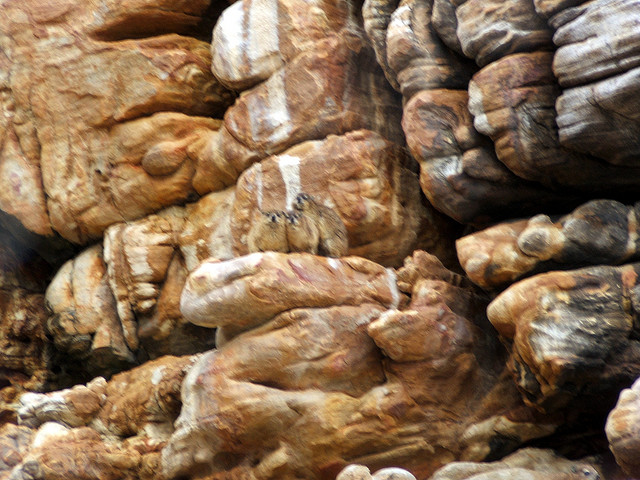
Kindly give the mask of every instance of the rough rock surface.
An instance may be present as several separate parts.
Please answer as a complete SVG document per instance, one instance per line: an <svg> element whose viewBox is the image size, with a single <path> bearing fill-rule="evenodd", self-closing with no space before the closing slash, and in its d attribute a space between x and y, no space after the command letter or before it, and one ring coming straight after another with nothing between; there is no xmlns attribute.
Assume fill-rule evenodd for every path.
<svg viewBox="0 0 640 480"><path fill-rule="evenodd" d="M517 443L552 432L557 425L547 420L533 421L532 412L523 407L508 377L501 376L500 349L483 318L483 300L466 287L462 278L446 270L435 257L419 252L396 275L393 271L357 257L330 259L304 254L258 253L225 262L205 263L190 276L182 296L183 314L194 323L218 327L218 349L203 355L187 375L182 391L183 408L168 446L163 452L164 473L172 478L196 470L227 478L296 478L324 478L338 473L345 465L344 458L351 458L374 469L401 461L413 474L423 477L439 466L458 457L482 459L494 448L510 448L500 440L506 437ZM411 296L410 304L400 288ZM280 287L274 292L274 280Z"/></svg>
<svg viewBox="0 0 640 480"><path fill-rule="evenodd" d="M589 264L606 264L613 265L636 259L640 254L637 243L638 234L637 205L631 207L612 200L594 200L581 206L569 214L554 221L547 215L538 215L530 219L503 223L458 239L456 246L460 263L470 279L479 286L486 288L498 287L515 281L529 274L561 268L574 268Z"/></svg>
<svg viewBox="0 0 640 480"><path fill-rule="evenodd" d="M599 471L594 464L587 461L572 461L559 456L552 451L532 448L524 448L500 461L487 463L459 462L454 462L437 471L429 480L505 480L509 479L518 480L600 480L601 476Z"/></svg>
<svg viewBox="0 0 640 480"><path fill-rule="evenodd" d="M2 210L18 218L29 230L42 235L51 235L55 232L72 241L83 243L100 237L106 227L116 222L138 218L161 208L186 199L193 190L191 183L198 157L204 154L202 140L218 129L219 121L203 117L221 114L233 98L209 73L210 55L206 42L179 33L192 32L206 11L208 2L150 2L138 0L125 7L117 2L94 1L79 3L69 0L45 2L4 0L2 4L0 19L2 45L0 87L2 92L0 134L2 145L0 157L0 205ZM151 20L140 24L135 17L150 15Z"/></svg>
<svg viewBox="0 0 640 480"><path fill-rule="evenodd" d="M511 343L510 367L527 402L548 412L565 406L571 402L573 409L588 408L594 411L598 408L608 408L620 389L629 384L640 374L640 345L637 340L637 281L640 264L630 264L621 267L599 266L564 272L549 272L516 283L499 295L489 306L487 312L489 319L499 333Z"/></svg>
<svg viewBox="0 0 640 480"><path fill-rule="evenodd" d="M561 479L592 478L619 480L637 474L635 390L624 391L606 429L614 456L627 473L617 471L607 450L604 421L620 392L640 375L638 275L637 253L638 151L638 0L128 0L0 0L0 478L15 480L49 479L222 480L373 478ZM298 208L302 193L319 205L348 242L329 257L312 213ZM271 242L257 226L270 215L282 221L283 242ZM555 449L521 451L502 459L524 445Z"/></svg>

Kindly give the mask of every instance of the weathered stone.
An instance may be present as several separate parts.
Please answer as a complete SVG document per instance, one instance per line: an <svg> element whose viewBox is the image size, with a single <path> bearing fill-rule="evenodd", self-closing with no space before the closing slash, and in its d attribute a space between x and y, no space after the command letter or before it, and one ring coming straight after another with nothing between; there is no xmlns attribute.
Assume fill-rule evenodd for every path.
<svg viewBox="0 0 640 480"><path fill-rule="evenodd" d="M86 250L74 259L69 261L59 270L46 291L46 301L51 314L46 323L46 333L52 337L56 349L63 355L57 360L63 360L68 367L78 367L92 375L99 372L107 375L123 368L132 366L135 362L134 354L127 345L118 313L115 298L109 286L106 268L100 244Z"/></svg>
<svg viewBox="0 0 640 480"><path fill-rule="evenodd" d="M43 394L28 393L21 396L18 414L20 421L31 428L19 427L5 428L0 437L5 441L12 439L15 443L2 449L5 466L13 467L9 478L19 480L38 478L49 480L65 478L150 480L157 477L157 462L160 450L171 433L180 407L180 387L185 374L195 361L195 357L164 357L127 372L116 375L109 383L99 376L85 386L79 385L71 389ZM151 471L155 466L156 474Z"/></svg>
<svg viewBox="0 0 640 480"><path fill-rule="evenodd" d="M638 206L628 207L613 200L596 200L587 203L556 221L545 215L539 215L530 219L503 223L457 240L456 245L460 263L471 280L483 288L498 287L514 281L526 275L552 269L577 267L589 264L619 264L625 261L637 258L640 254L636 240L638 235L637 212Z"/></svg>
<svg viewBox="0 0 640 480"><path fill-rule="evenodd" d="M388 270L356 257L333 259L304 254L259 253L225 262L206 263L190 275L182 300L183 314L194 322L231 328L232 334L223 335L218 350L203 355L187 376L182 391L183 407L174 432L162 455L163 473L171 478L197 471L212 478L331 478L346 466L345 457L374 469L399 464L421 479L442 465L461 456L478 459L553 431L556 425L530 415L507 377L501 376L500 345L483 318L484 302L470 289L450 284L441 278L457 279L434 258L421 253L399 272L412 298L406 310L396 310L404 305ZM495 441L504 437L514 443Z"/></svg>
<svg viewBox="0 0 640 480"><path fill-rule="evenodd" d="M179 235L178 243L188 272L195 270L204 260L212 257L222 260L228 260L234 257L232 246L234 242L231 230L231 213L235 198L235 187L219 192L215 192L201 198L196 203L187 205L184 225Z"/></svg>
<svg viewBox="0 0 640 480"><path fill-rule="evenodd" d="M475 74L469 86L469 108L474 117L474 124L478 131L489 136L494 141L497 158L517 175L525 179L535 181L552 188L568 187L575 191L585 191L592 195L596 192L620 194L637 190L635 168L626 168L609 165L598 159L573 152L560 145L556 123L555 103L560 91L551 69L552 54L548 52L512 55L496 61Z"/></svg>
<svg viewBox="0 0 640 480"><path fill-rule="evenodd" d="M338 474L335 480L416 480L416 477L406 470L399 468L386 468L379 470L372 475L369 469L362 465L349 465Z"/></svg>
<svg viewBox="0 0 640 480"><path fill-rule="evenodd" d="M205 13L208 2L180 2L164 8L161 2L133 1L124 6L117 2L90 1L79 4L66 0L43 3L36 0L18 2L5 0L0 15L2 51L0 83L4 124L0 128L3 147L0 154L0 209L18 218L29 230L42 235L51 235L53 231L74 242L83 243L100 237L105 228L118 221L134 219L186 199L193 192L192 181L203 140L219 127L219 121L192 115L214 115L222 112L232 98L209 73L210 54L205 42L171 33L193 27ZM139 22L141 12L152 21Z"/></svg>
<svg viewBox="0 0 640 480"><path fill-rule="evenodd" d="M600 480L601 476L594 463L586 461L572 461L559 456L551 450L544 450L532 448L524 448L510 455L499 461L487 463L454 462L437 471L429 480L546 480Z"/></svg>
<svg viewBox="0 0 640 480"><path fill-rule="evenodd" d="M5 423L0 429L0 478L6 478L12 469L21 462L29 446L33 432L31 429L23 426L18 426L12 423Z"/></svg>
<svg viewBox="0 0 640 480"><path fill-rule="evenodd" d="M474 69L472 64L449 50L442 42L435 32L431 22L433 0L402 0L392 16L387 29L387 63L394 72L405 100L409 99L419 91L440 88L462 89L466 87Z"/></svg>
<svg viewBox="0 0 640 480"><path fill-rule="evenodd" d="M619 391L630 384L640 373L640 344L635 333L638 306L637 281L640 264L632 264L619 267L600 266L565 272L552 272L538 275L514 284L498 296L489 306L487 312L490 321L498 331L510 344L510 368L527 403L550 412L571 405L573 411L587 410L592 415L602 415L612 406Z"/></svg>
<svg viewBox="0 0 640 480"><path fill-rule="evenodd" d="M520 179L504 166L495 156L492 145L474 129L472 117L467 108L468 96L465 90L431 90L418 93L405 105L402 123L411 153L420 163L420 183L423 191L431 203L439 210L460 222L481 224L511 216L516 216L539 209L541 205L550 205L561 200L558 196L537 185Z"/></svg>
<svg viewBox="0 0 640 480"><path fill-rule="evenodd" d="M638 95L638 78L640 74L640 42L634 32L640 17L638 1L629 0L621 1L599 0L585 3L557 14L551 22L555 29L554 42L558 48L554 58L553 68L560 84L566 88L557 103L560 142L567 147L594 155L614 164L636 166L640 157L640 121Z"/></svg>
<svg viewBox="0 0 640 480"><path fill-rule="evenodd" d="M446 221L428 206L421 204L418 180L414 172L412 162L401 148L370 131L359 131L340 136L330 136L325 140L300 144L279 155L266 159L245 172L239 180L231 220L234 253L241 255L248 253L247 236L260 211L291 210L296 196L302 192L312 195L319 202L334 209L346 226L349 239L349 253L367 258L385 265L397 265L417 247L421 234L427 237L427 243L419 246L435 253L443 253L450 248L449 227Z"/></svg>
<svg viewBox="0 0 640 480"><path fill-rule="evenodd" d="M455 13L457 20L457 26L456 31L464 54L471 58L475 59L479 66L483 66L511 54L547 49L551 46L552 32L543 18L536 13L532 0L478 0L456 1L448 0L452 3L458 4Z"/></svg>
<svg viewBox="0 0 640 480"><path fill-rule="evenodd" d="M361 36L351 34L339 37L333 36L318 42L313 50L304 51L292 61L272 74L268 80L245 92L225 114L224 126L216 136L210 147L212 154L209 165L203 165L202 172L208 172L196 178L199 193L217 189L216 180L221 174L211 176L211 172L226 171L229 179L227 185L236 181L238 175L252 164L268 156L281 153L292 146L307 140L321 139L331 134L342 134L353 130L366 129L378 132L391 141L402 144L402 136L397 119L401 116L401 106L378 69L373 55L366 46Z"/></svg>
<svg viewBox="0 0 640 480"><path fill-rule="evenodd" d="M389 68L387 53L387 30L392 14L398 6L401 0L365 0L362 9L364 28L368 38L374 50L378 64L380 65L387 79L395 90L400 91L400 86L393 71Z"/></svg>
<svg viewBox="0 0 640 480"><path fill-rule="evenodd" d="M569 8L585 3L586 0L533 0L535 7L537 13L544 16L549 18L558 13Z"/></svg>
<svg viewBox="0 0 640 480"><path fill-rule="evenodd" d="M252 254L225 262L205 262L189 276L181 300L181 310L186 319L198 325L209 327L221 327L228 335L256 327L288 309L303 307L328 307L334 305L356 305L367 302L380 302L387 306L398 306L402 299L395 282L395 272L370 261L357 257L345 257L341 259L318 257L307 254L285 254L268 252ZM272 277L273 272L278 272L277 280ZM275 280L278 286L273 290Z"/></svg>
<svg viewBox="0 0 640 480"><path fill-rule="evenodd" d="M266 79L301 53L314 47L320 41L343 30L356 32L358 28L355 18L357 2L329 0L321 0L310 3L302 0L245 0L236 3L225 10L219 19L213 32L212 51L212 71L221 83L234 90L244 90Z"/></svg>
<svg viewBox="0 0 640 480"><path fill-rule="evenodd" d="M637 478L640 473L640 466L637 453L640 449L640 420L639 416L640 408L640 397L638 394L640 387L640 383L637 379L630 388L621 391L618 401L614 409L609 414L606 425L606 432L610 448L616 458L616 462L620 465L629 476Z"/></svg>

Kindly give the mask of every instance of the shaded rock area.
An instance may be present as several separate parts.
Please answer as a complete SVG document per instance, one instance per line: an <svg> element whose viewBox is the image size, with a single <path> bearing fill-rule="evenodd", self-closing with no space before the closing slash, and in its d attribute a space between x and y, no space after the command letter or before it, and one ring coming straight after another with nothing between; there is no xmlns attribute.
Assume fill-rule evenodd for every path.
<svg viewBox="0 0 640 480"><path fill-rule="evenodd" d="M634 0L149 0L0 0L0 479L255 480L384 480L621 479L639 477L640 276L638 87L640 2Z"/></svg>

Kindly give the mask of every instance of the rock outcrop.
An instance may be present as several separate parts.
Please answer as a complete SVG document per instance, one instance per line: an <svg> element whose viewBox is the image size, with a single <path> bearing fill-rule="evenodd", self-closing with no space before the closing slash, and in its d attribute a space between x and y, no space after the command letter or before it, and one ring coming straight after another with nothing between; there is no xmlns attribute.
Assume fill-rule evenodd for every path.
<svg viewBox="0 0 640 480"><path fill-rule="evenodd" d="M0 479L261 480L504 479L609 479L638 476L637 378L640 374L637 195L640 184L638 129L639 0L240 0L227 2L151 0L0 0Z"/></svg>

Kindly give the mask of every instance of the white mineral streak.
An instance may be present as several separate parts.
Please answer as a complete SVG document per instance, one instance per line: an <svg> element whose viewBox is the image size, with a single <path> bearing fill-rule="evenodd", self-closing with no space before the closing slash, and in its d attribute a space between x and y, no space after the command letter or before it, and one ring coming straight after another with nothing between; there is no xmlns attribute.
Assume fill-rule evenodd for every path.
<svg viewBox="0 0 640 480"><path fill-rule="evenodd" d="M289 138L293 128L292 120L290 115L286 89L285 88L285 70L281 69L272 75L266 83L268 93L265 99L264 111L256 112L249 117L252 139L259 139L267 137L269 142L272 146L276 146Z"/></svg>
<svg viewBox="0 0 640 480"><path fill-rule="evenodd" d="M397 286L397 276L395 270L391 268L386 268L387 276L387 280L388 284L392 297L392 303L390 307L392 309L397 309L399 305L400 301L400 294L399 290Z"/></svg>
<svg viewBox="0 0 640 480"><path fill-rule="evenodd" d="M281 155L278 159L278 166L285 186L286 196L286 209L291 209L295 200L297 195L301 192L300 165L300 158L287 155Z"/></svg>

